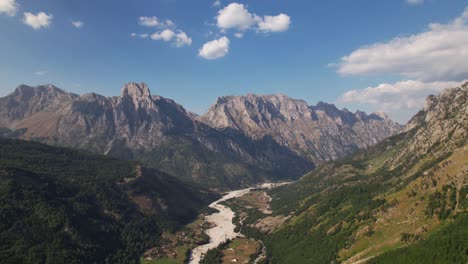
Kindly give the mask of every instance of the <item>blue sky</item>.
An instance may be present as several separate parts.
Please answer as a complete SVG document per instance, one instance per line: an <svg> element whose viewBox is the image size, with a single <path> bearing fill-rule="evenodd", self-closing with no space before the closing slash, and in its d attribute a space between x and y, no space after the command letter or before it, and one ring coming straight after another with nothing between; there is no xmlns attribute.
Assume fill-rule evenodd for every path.
<svg viewBox="0 0 468 264"><path fill-rule="evenodd" d="M22 82L31 85L52 83L66 90L78 93L95 92L109 96L118 95L123 84L130 81L145 82L151 87L152 93L174 99L191 111L202 113L220 96L250 93L282 93L314 104L319 101L330 102L352 110L385 111L398 122L404 122L420 107L426 95L468 79L468 48L466 39L468 14L465 10L468 1L444 0L340 1L258 0L244 1L184 0L138 0L134 1L108 0L0 0L0 95L6 95ZM178 33L185 33L186 38L176 43ZM428 43L437 43L429 50L420 49ZM450 46L446 40L453 37L457 38ZM143 25L142 21L153 22L153 26ZM216 40L211 46L203 46ZM438 64L447 66L435 68ZM167 18L174 23L169 25ZM444 40L437 36L446 36Z"/></svg>

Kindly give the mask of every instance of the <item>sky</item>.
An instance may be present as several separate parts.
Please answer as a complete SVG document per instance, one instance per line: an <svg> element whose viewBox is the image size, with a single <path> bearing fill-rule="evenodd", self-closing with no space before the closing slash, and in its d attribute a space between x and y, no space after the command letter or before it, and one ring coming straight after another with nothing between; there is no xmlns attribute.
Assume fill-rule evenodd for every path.
<svg viewBox="0 0 468 264"><path fill-rule="evenodd" d="M294 0L245 1L207 0L0 0L0 97L9 94L20 84L37 85L51 83L65 90L80 94L94 92L109 96L119 95L122 85L128 82L146 82L153 93L173 99L189 110L200 114L207 110L218 96L252 93L263 94L281 93L306 101L312 105L322 101L335 104L339 107L369 112L382 111L398 122L404 123L423 106L426 95L438 93L443 88L456 86L468 78L468 0L396 0L388 1L362 0L346 1L338 0L316 1Z"/></svg>

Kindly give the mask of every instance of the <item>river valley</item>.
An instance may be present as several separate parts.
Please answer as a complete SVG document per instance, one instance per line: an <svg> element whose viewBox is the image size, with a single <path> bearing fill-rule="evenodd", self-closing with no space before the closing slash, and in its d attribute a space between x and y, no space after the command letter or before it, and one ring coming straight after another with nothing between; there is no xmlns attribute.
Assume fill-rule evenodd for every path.
<svg viewBox="0 0 468 264"><path fill-rule="evenodd" d="M222 202L243 196L255 189L267 189L291 183L289 182L283 182L279 183L266 183L256 186L239 190L231 191L218 200L208 206L218 211L205 217L205 220L215 226L205 231L210 239L209 243L194 248L191 253L189 263L192 264L198 264L206 252L211 249L215 248L222 243L226 241L243 235L241 233L235 232L235 226L232 219L235 217L235 213L228 207L221 204Z"/></svg>

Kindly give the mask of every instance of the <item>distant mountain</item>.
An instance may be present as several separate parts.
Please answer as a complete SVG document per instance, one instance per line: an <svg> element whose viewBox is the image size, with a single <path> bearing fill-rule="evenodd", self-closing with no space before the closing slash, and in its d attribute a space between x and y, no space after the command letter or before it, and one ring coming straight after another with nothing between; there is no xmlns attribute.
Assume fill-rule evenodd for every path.
<svg viewBox="0 0 468 264"><path fill-rule="evenodd" d="M249 95L245 97L222 97L204 116L197 116L171 100L152 94L145 84L129 83L124 86L120 96L106 97L94 93L79 95L66 92L52 85L33 87L21 85L11 94L0 99L0 135L36 141L53 145L77 148L122 159L132 159L141 161L147 166L154 167L186 180L200 183L212 188L235 188L266 180L295 179L318 164L347 155L360 148L369 146L400 131L401 127L384 115L357 113L337 109L332 105L321 103L314 107L308 106L305 102L291 99L283 95L265 96Z"/></svg>
<svg viewBox="0 0 468 264"><path fill-rule="evenodd" d="M140 257L146 249L159 245L162 232L174 230L194 220L205 207L219 196L213 192L185 184L179 180L157 170L144 168L134 162L116 160L108 157L26 141L0 138L0 247L0 257L3 263L139 263Z"/></svg>
<svg viewBox="0 0 468 264"><path fill-rule="evenodd" d="M401 126L395 123L383 113L376 113L368 115L360 111L353 113L345 109L340 111L334 105L320 102L315 106L309 106L305 101L293 99L282 94L270 95L261 95L249 94L245 96L232 96L220 97L216 102L199 120L219 129L229 128L236 129L253 139L257 139L267 136L272 137L277 143L290 149L299 155L316 164L346 156L360 148L365 148L401 131Z"/></svg>
<svg viewBox="0 0 468 264"><path fill-rule="evenodd" d="M312 163L302 158L287 148L279 145L269 137L252 140L236 130L227 130L222 132L196 120L192 114L173 101L159 96L151 95L149 88L144 84L129 83L123 87L121 95L114 97L106 97L92 93L79 96L74 94L65 92L51 85L34 87L21 85L12 94L0 99L0 125L5 136L37 141L49 144L82 149L119 158L140 160L148 166L155 167L186 180L202 183L209 187L238 187L265 180L297 177L313 167Z"/></svg>
<svg viewBox="0 0 468 264"><path fill-rule="evenodd" d="M270 263L390 263L467 263L468 198L468 82L461 87L444 90L440 95L428 97L424 109L414 116L405 127L405 132L387 139L372 147L358 151L347 158L323 164L306 175L296 183L271 191L273 212L276 218L285 222L280 228L263 237L271 255Z"/></svg>

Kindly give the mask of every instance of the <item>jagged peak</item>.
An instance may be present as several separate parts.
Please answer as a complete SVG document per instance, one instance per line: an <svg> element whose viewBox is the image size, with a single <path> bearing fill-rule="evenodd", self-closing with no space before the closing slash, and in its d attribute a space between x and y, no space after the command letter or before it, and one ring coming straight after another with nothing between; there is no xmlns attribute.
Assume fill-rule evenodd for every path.
<svg viewBox="0 0 468 264"><path fill-rule="evenodd" d="M321 101L319 101L316 105L315 107L318 108L336 108L336 106L334 104L328 103Z"/></svg>
<svg viewBox="0 0 468 264"><path fill-rule="evenodd" d="M232 96L219 96L219 98L218 96L214 105L218 105L226 103L229 99L230 100L231 97L234 97Z"/></svg>
<svg viewBox="0 0 468 264"><path fill-rule="evenodd" d="M48 84L35 86L31 86L24 84L20 84L22 85L17 86L12 95L27 95L31 96L34 94L49 94L53 93L60 94L66 94L75 95L75 94L65 91L59 88L52 84Z"/></svg>
<svg viewBox="0 0 468 264"><path fill-rule="evenodd" d="M384 120L390 120L391 122L391 118L384 112L380 111L376 112L374 112L369 115L370 117L374 117L374 116Z"/></svg>
<svg viewBox="0 0 468 264"><path fill-rule="evenodd" d="M281 93L271 94L260 94L248 93L244 95L236 95L222 96L218 97L216 101L213 106L220 105L227 103L230 101L237 100L245 100L250 101L254 100L275 101L286 101L306 104L308 103L303 100L293 98Z"/></svg>
<svg viewBox="0 0 468 264"><path fill-rule="evenodd" d="M122 89L122 95L127 95L133 97L139 97L137 98L144 97L151 97L151 95L149 87L144 82L140 83L131 82L126 84L125 84Z"/></svg>
<svg viewBox="0 0 468 264"><path fill-rule="evenodd" d="M466 82L460 86L463 88L468 89L468 81Z"/></svg>
<svg viewBox="0 0 468 264"><path fill-rule="evenodd" d="M108 98L108 97L92 92L90 93L86 93L79 96L79 98L87 100L90 99L104 99Z"/></svg>
<svg viewBox="0 0 468 264"><path fill-rule="evenodd" d="M335 115L337 115L340 111L334 104L326 103L322 101L319 101L315 106L311 106L311 110L312 109L315 111L322 111L328 114Z"/></svg>
<svg viewBox="0 0 468 264"><path fill-rule="evenodd" d="M355 115L358 116L367 116L367 113L366 112L359 109L358 108L355 112Z"/></svg>

